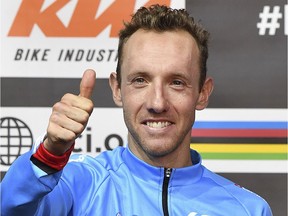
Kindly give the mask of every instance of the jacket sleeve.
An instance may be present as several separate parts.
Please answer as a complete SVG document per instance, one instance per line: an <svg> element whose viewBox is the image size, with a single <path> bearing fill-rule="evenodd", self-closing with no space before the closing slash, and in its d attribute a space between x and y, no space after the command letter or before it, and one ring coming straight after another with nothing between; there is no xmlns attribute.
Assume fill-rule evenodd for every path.
<svg viewBox="0 0 288 216"><path fill-rule="evenodd" d="M30 161L30 158L33 153L33 149L19 157L12 165L6 174L1 184L1 215L52 215L48 212L56 207L61 209L56 210L63 215L67 215L72 204L72 199L69 189L64 184L58 185L62 172L61 171L48 175L43 172Z"/></svg>

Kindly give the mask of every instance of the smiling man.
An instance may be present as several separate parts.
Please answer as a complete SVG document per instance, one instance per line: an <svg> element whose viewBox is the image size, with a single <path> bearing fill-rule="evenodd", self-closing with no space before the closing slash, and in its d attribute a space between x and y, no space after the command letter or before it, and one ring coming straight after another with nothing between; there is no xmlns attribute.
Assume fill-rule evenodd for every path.
<svg viewBox="0 0 288 216"><path fill-rule="evenodd" d="M190 149L190 136L195 117L195 111L204 109L208 104L209 97L213 89L213 80L206 76L206 63L208 55L207 41L209 33L193 20L185 10L174 10L165 6L154 5L148 8L140 8L120 33L117 72L111 74L109 81L116 105L123 107L124 118L128 131L128 148L120 147L112 151L108 151L95 158L81 155L70 156L76 139L84 130L93 109L93 104L90 98L95 84L95 72L89 69L85 72L81 82L79 95L67 94L53 106L53 111L50 118L46 136L38 140L32 150L17 159L6 175L2 183L2 215L130 215L207 215L248 216L272 215L269 205L259 196L210 171L201 164L201 156L194 150Z"/></svg>
<svg viewBox="0 0 288 216"><path fill-rule="evenodd" d="M208 98L212 90L213 85L211 78L207 78L201 88L199 87L200 73L199 61L200 55L196 40L185 30L159 31L143 29L138 29L127 41L123 49L121 71L121 84L117 80L117 74L113 73L110 78L115 103L120 106L123 106L124 114L124 118L129 132L128 141L130 150L139 158L154 166L171 167L182 167L192 165L190 154L190 146L191 130L195 117L195 110L204 109L208 102Z"/></svg>

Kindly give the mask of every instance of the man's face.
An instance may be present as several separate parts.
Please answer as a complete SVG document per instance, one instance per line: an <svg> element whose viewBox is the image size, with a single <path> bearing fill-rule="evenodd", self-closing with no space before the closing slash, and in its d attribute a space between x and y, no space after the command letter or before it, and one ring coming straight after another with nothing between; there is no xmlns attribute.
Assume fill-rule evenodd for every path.
<svg viewBox="0 0 288 216"><path fill-rule="evenodd" d="M121 70L121 87L114 91L114 100L119 106L123 106L124 119L128 129L128 144L131 150L140 158L149 163L156 158L162 158L171 155L180 155L189 152L191 132L191 129L195 119L195 109L202 109L206 106L199 102L202 98L199 92L199 80L200 76L199 61L199 50L193 37L185 31L172 31L159 33L152 31L137 30L128 40L124 46L123 53L123 60Z"/></svg>

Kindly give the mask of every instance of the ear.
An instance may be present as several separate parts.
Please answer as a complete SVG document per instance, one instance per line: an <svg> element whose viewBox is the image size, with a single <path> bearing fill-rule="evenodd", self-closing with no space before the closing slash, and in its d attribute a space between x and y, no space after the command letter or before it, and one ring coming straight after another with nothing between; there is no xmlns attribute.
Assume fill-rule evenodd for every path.
<svg viewBox="0 0 288 216"><path fill-rule="evenodd" d="M213 83L213 79L211 77L207 77L205 81L200 93L196 106L196 110L201 110L205 109L208 105L209 101L209 98L213 90L214 85Z"/></svg>
<svg viewBox="0 0 288 216"><path fill-rule="evenodd" d="M120 107L122 106L121 90L119 84L117 80L117 74L114 72L110 74L109 81L110 87L112 91L113 99L116 105Z"/></svg>

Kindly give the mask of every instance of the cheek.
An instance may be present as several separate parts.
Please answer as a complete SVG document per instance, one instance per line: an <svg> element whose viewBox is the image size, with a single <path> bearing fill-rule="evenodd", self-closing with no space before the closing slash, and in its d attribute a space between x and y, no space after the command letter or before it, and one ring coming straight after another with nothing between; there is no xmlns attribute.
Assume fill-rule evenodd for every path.
<svg viewBox="0 0 288 216"><path fill-rule="evenodd" d="M142 104L143 104L145 96L145 91L139 91L139 90L127 87L126 88L122 90L122 101L124 106L124 104L128 105L125 107L128 108L131 106L138 106Z"/></svg>
<svg viewBox="0 0 288 216"><path fill-rule="evenodd" d="M183 124L191 126L190 125L194 123L195 117L195 113L197 101L190 93L190 96L188 97L181 97L181 99L177 100L176 99L173 103L174 108L177 113Z"/></svg>
<svg viewBox="0 0 288 216"><path fill-rule="evenodd" d="M171 101L176 108L180 111L180 110L185 113L194 111L196 107L199 95L200 94L195 93L195 94L192 92L188 92L190 93L184 93L175 95L171 97Z"/></svg>
<svg viewBox="0 0 288 216"><path fill-rule="evenodd" d="M138 113L141 108L143 103L143 97L138 97L135 95L131 94L130 96L126 95L123 97L122 98L122 99L123 108L128 115L129 112L129 115L136 115L137 111Z"/></svg>

